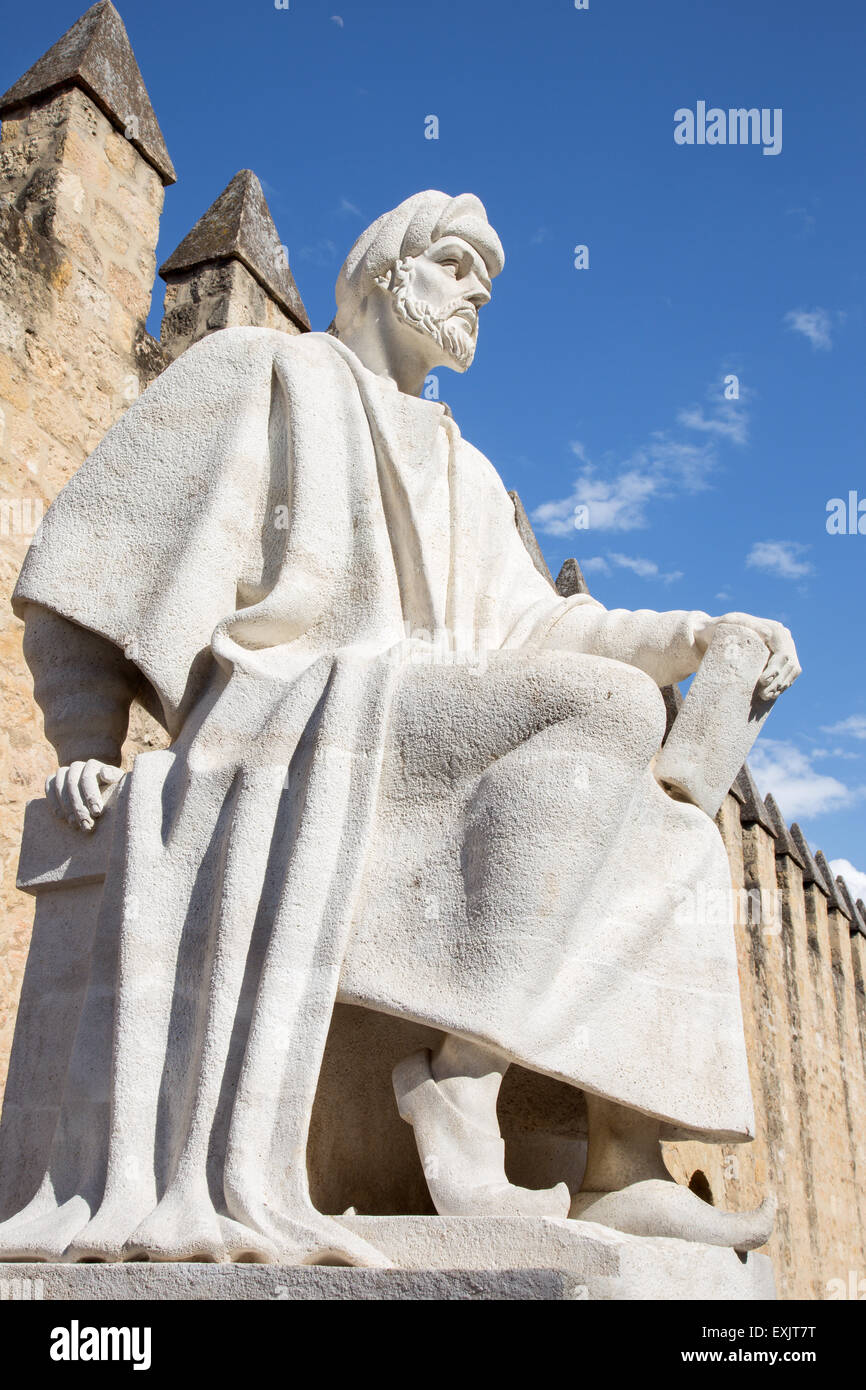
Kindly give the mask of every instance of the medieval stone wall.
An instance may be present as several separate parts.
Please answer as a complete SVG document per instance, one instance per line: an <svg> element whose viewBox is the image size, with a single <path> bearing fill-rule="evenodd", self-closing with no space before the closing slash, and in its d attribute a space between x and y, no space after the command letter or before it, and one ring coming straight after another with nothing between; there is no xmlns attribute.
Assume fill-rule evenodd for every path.
<svg viewBox="0 0 866 1390"><path fill-rule="evenodd" d="M24 806L54 767L21 653L22 624L12 616L7 600L43 509L148 382L193 341L220 328L244 322L298 333L309 326L256 178L242 170L162 269L168 285L161 345L146 334L164 186L174 177L119 18L110 5L99 4L84 17L84 59L65 68L36 66L0 103L0 578L4 597L0 633L3 687L0 724L0 1094L5 1076L31 924L32 901L14 888ZM744 1017L757 1118L757 1138L749 1145L668 1144L665 1154L672 1173L705 1198L733 1210L754 1207L771 1191L780 1204L776 1230L769 1247L783 1298L844 1296L866 1269L866 911L785 823L771 799L763 802L745 769L719 813L738 906L736 930ZM87 57L101 43L108 69L128 83L130 101L117 100L122 81L97 91ZM124 756L126 765L137 749L165 741L162 732L138 710ZM518 526L539 567L544 565L522 507L516 504ZM563 568L573 586L576 566Z"/></svg>

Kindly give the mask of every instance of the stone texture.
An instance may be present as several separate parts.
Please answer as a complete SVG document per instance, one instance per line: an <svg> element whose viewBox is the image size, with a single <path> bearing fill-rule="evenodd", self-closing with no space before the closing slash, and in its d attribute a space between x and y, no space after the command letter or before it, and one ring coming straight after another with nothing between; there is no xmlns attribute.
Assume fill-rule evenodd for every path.
<svg viewBox="0 0 866 1390"><path fill-rule="evenodd" d="M764 799L764 806L772 828L772 832L776 841L776 858L788 857L801 871L804 867L804 862L801 854L774 798L769 793Z"/></svg>
<svg viewBox="0 0 866 1390"><path fill-rule="evenodd" d="M117 127L130 93L109 112L80 88L72 111L69 92L45 92L29 113L9 112L0 145L0 450L7 508L0 550L7 593L40 512L125 405L132 373L143 387L168 359L113 294L130 289L122 271L141 275L132 300L142 304L152 282L156 222L162 203L161 179ZM786 843L768 801L765 807L775 839L775 870L771 874L769 853L749 857L768 891L776 884L782 893L784 978L753 969L747 924L736 927L740 977L758 1126L756 1143L738 1147L682 1142L665 1146L668 1165L680 1181L732 1210L755 1206L768 1188L767 1115L758 1057L779 1018L772 990L780 987L792 1040L788 1063L801 1125L787 1105L774 1120L782 1149L798 1144L805 1181L794 1193L781 1178L776 1192L788 1218L778 1231L773 1255L784 1269L783 1297L826 1297L826 1281L863 1268L866 1257L855 1177L866 1129L851 1082L851 1059L866 1048L863 935L845 936L836 925L832 951L827 887L797 826ZM422 1028L401 1033L402 1022L338 1004L313 1121L313 1184L322 1210L343 1211L352 1194L325 1181L328 1157L345 1144L339 1168L360 1175L363 1210L395 1197L380 1184L384 1157L402 1154L401 1210L418 1211L426 1192L410 1129L383 1107L380 1145L354 1151L340 1125L341 1107L354 1102L359 1117L382 1102L392 1057L431 1040ZM20 654L20 624L7 618L0 633L5 696L1 822L4 879L3 926L0 941L0 1087L10 1040L30 930L30 901L11 890L25 798L40 794L42 779L53 767ZM535 1074L513 1067L499 1100L511 1181L524 1184L535 1171L580 1182L587 1122L580 1092L553 1082L538 1105ZM744 888L742 806L751 825L763 821L737 783L719 813L735 891ZM162 747L164 733L136 706L129 750ZM375 1088L359 1085L355 1054L368 1046L379 1067ZM567 571L580 569L567 561L556 585L563 595L586 591ZM106 1270L81 1267L70 1274L113 1278L148 1266ZM376 1272L326 1270L323 1277L378 1278ZM176 285L178 303L199 271L183 272ZM790 1250L798 1227L809 1231L809 1249ZM244 293L261 292L266 315L273 304L250 275ZM67 896L97 895L93 885L82 884ZM133 232L127 241L123 213L128 213Z"/></svg>
<svg viewBox="0 0 866 1390"><path fill-rule="evenodd" d="M756 684L767 662L767 647L756 633L729 623L721 623L716 630L682 708L656 760L654 770L656 778L671 794L701 807L708 816L715 817L731 785L733 771L743 763L772 706L756 698Z"/></svg>
<svg viewBox="0 0 866 1390"><path fill-rule="evenodd" d="M294 319L289 317L239 260L230 260L217 263L210 262L172 276L167 282L161 331L161 347L171 361L199 340L220 329L250 326L265 327L297 335L301 330Z"/></svg>
<svg viewBox="0 0 866 1390"><path fill-rule="evenodd" d="M593 1223L516 1218L364 1217L341 1217L339 1225L385 1252L396 1267L382 1270L243 1264L228 1265L137 1263L93 1265L0 1264L0 1279L42 1279L44 1299L293 1299L457 1299L476 1298L538 1300L763 1301L777 1298L771 1264L764 1255L737 1256L734 1251L685 1241L628 1236Z"/></svg>
<svg viewBox="0 0 866 1390"><path fill-rule="evenodd" d="M774 827L748 765L744 764L735 782L735 792L741 804L741 821L744 826L758 824L772 835Z"/></svg>
<svg viewBox="0 0 866 1390"><path fill-rule="evenodd" d="M234 1264L135 1264L102 1266L47 1266L43 1264L0 1265L0 1298L2 1302L2 1280L6 1280L14 1297L16 1281L30 1280L27 1297L36 1285L44 1301L151 1302L204 1300L213 1301L478 1301L560 1301L587 1297L585 1289L573 1276L549 1269L447 1270L377 1270L335 1267Z"/></svg>
<svg viewBox="0 0 866 1390"><path fill-rule="evenodd" d="M818 849L815 854L815 862L819 871L823 878L828 894L832 908L850 921L853 917L853 913L845 897L839 890L836 879L822 851Z"/></svg>
<svg viewBox="0 0 866 1390"><path fill-rule="evenodd" d="M568 558L563 564L555 582L556 589L564 598L576 593L589 593L589 589L578 561L573 558Z"/></svg>
<svg viewBox="0 0 866 1390"><path fill-rule="evenodd" d="M553 583L552 577L522 502L516 491L510 491L508 495L511 499L514 507L515 523L520 536L530 554L539 573L550 582Z"/></svg>
<svg viewBox="0 0 866 1390"><path fill-rule="evenodd" d="M796 849L802 861L804 886L814 886L826 897L831 896L825 878L818 866L806 839L799 825L795 821L791 827L791 836Z"/></svg>
<svg viewBox="0 0 866 1390"><path fill-rule="evenodd" d="M4 118L22 108L34 105L38 99L63 87L74 86L81 88L127 137L167 184L175 182L176 175L121 18L110 0L99 0L0 99L0 117Z"/></svg>
<svg viewBox="0 0 866 1390"><path fill-rule="evenodd" d="M259 283L297 331L309 330L310 324L257 176L249 170L241 170L234 178L161 267L160 274L170 285L178 275L202 266L234 260L240 262ZM212 328L232 326L228 323L213 323Z"/></svg>
<svg viewBox="0 0 866 1390"><path fill-rule="evenodd" d="M339 721L332 736L338 748L351 747L355 737L382 739L382 791L375 808L364 808L366 778L333 795L352 794L344 815L357 845L362 824L369 848L358 887L349 873L335 878L328 858L334 844L317 832L309 850L286 850L282 863L304 854L303 892L305 931L300 936L291 929L294 910L279 876L264 878L262 916L280 932L259 964L265 996L275 970L299 981L304 990L291 1023L298 1036L292 1048L292 1074L302 1098L314 1090L318 1067L316 1050L330 1022L330 1009L322 1011L323 980L295 959L298 948L316 940L318 931L346 930L346 915L326 916L318 928L311 909L323 874L333 894L341 882L354 901L352 934L323 955L339 973L328 986L345 1001L411 1016L459 1035L478 1033L496 1043L528 1067L591 1082L604 1093L676 1119L681 1127L746 1136L751 1119L740 1033L734 956L728 921L701 923L672 915L667 898L691 883L690 866L698 862L703 881L724 890L728 875L724 850L710 819L665 797L648 770L663 727L663 707L656 685L637 663L648 659L660 677L700 658L693 634L699 615L608 612L581 594L563 602L537 572L515 530L512 505L493 472L447 424L443 408L400 395L362 367L345 345L325 335L289 335L239 328L214 335L198 345L156 381L134 411L109 434L53 510L38 550L31 555L19 588L19 598L35 600L103 638L108 648L123 647L163 697L167 724L180 732L193 700L206 697L190 681L190 666L225 615L224 603L235 604L240 576L250 572L250 552L261 562L262 534L255 508L245 499L262 497L265 482L248 463L266 424L274 440L292 441L291 474L299 496L317 502L304 525L312 528L308 536L295 532L300 554L315 553L322 574L334 576L326 598L339 611L350 605L338 622L358 640L367 628L371 644L392 650L394 633L403 631L408 594L419 606L411 630L420 632L428 592L441 603L454 565L462 580L460 602L471 615L477 613L477 585L501 595L500 606L487 617L499 627L486 635L484 670L470 665L409 661L412 647L401 662L399 694L384 730L368 716L355 734L355 707L365 687L353 684L328 718ZM485 910L497 924L501 945L520 936L502 934L503 922L533 923L539 879L553 886L567 864L581 864L593 853L605 867L581 911L547 918L543 951L536 957L524 953L521 980L534 968L539 976L529 993L537 997L534 1009L516 1009L510 997L516 972L501 972L498 947L487 974L483 951L473 963L475 987L470 997L452 977L457 947L449 949L446 933L466 932L462 914L473 891L463 879L461 844L475 822L464 813L464 796L475 784L463 780L472 767L482 774L491 761L507 775L503 788L490 776L483 785L495 825L502 819L505 835L485 837L485 855L502 852L485 892ZM166 777L174 760L160 753L137 761L129 789L138 829L123 830L126 854L134 853L140 881L124 875L123 928L133 953L143 949L150 970L173 969L173 954L159 940L178 928L173 915L188 903L191 886L172 875L196 874L196 864L219 876L231 862L202 855L216 828L198 814L172 816L186 848L173 840L169 860L147 866L138 851L152 842L146 806L133 791L143 777ZM334 520L354 515L339 489L363 485L365 498L377 498L379 440L399 440L402 449L387 465L400 468L405 487L413 476L408 470L417 456L438 458L444 476L459 478L463 500L454 513L472 524L457 524L450 544L423 552L425 587L421 587L416 558L399 559L412 576L402 569L402 601L389 580L395 560L380 542L389 521L396 536L402 532L386 501L379 501L384 515L362 548L347 523L341 532ZM141 1061L143 1041L154 1025L149 1003L147 1025L140 1023L136 971L119 983L116 1072L113 1056L92 1063L89 1049L97 1044L82 1026L68 1075L77 1075L81 1066L92 1077L108 1066L93 1094L93 1110L87 1130L95 1155L105 1140L99 1100L109 1086L124 1106L151 1105L153 1081L164 1072L164 1058L146 1072ZM560 984L559 961L577 961L586 950L596 960L601 942L622 953L625 930L651 945L658 960L640 979L646 1005L632 1011L632 977L619 989L613 962L604 994L585 989L580 1001ZM154 1237L160 1250L188 1248L187 1243L226 1238L237 1251L240 1239L281 1253L293 1238L208 1218L197 1203L186 1195L173 1216L171 1197L155 1219L170 1222L164 1234ZM238 688L235 738L250 738L250 750L260 757L260 730L292 704L284 681L258 683L252 669ZM261 1083L251 1074L232 1102L231 1131L249 1149L243 1181L259 1184L264 1113ZM278 760L250 801L252 841L267 852L285 773L283 760L294 766L290 747L283 747ZM575 726L561 751L555 737L538 752L546 776L538 780L535 746L516 757L517 748L562 719L560 700L570 700L576 690ZM441 902L442 916L418 915L417 886L411 856L431 851L437 874L430 891ZM579 740L582 765L590 770L592 817L575 818L573 740ZM204 915L187 923L186 936L191 949L212 921L209 903L224 900L216 878L209 887L201 875L197 881ZM664 1026L678 1027L687 1010L692 1037L675 1070L667 1066L671 1049L664 1041ZM524 613L532 615L533 628L527 632L526 651L498 651L495 630L510 634ZM279 402L271 397L274 381L284 382L287 397L296 401L290 433L279 425ZM440 784L440 768L454 764L456 710L463 750L454 765L464 770L453 790ZM533 851L519 877L507 871L512 835ZM307 1115L299 1109L279 1109L281 1141L306 1124ZM74 638L69 632L69 664L60 688L65 701L81 670ZM98 1250L113 1250L127 1239L123 1214L102 1238ZM521 822L510 819L514 797L509 768L521 765ZM24 1112L42 1087L18 1080L15 1102ZM543 634L552 616L556 644L547 652L529 639L536 625ZM435 511L416 513L421 537L440 535ZM223 995L213 996L214 982L207 970L201 978L218 1016L229 1022ZM95 545L101 564L102 585L94 591L85 558ZM234 664L245 668L245 652L258 650L239 634L231 638ZM548 1037L549 1020L565 1007L575 1019L575 1030L559 1027ZM256 623L266 598L243 607L234 622ZM550 960L549 943L553 929L570 933L559 957ZM104 1008L104 996L95 983L83 1006L88 1012ZM222 726L227 704L220 700L213 752L225 747ZM274 448L270 462L278 477L288 476L289 460ZM347 593L341 577L351 571L342 550L351 546L356 586ZM210 471L207 499L194 488L204 459ZM178 1023L169 1034L171 1050L192 1043ZM185 615L184 628L162 622L160 615L181 607ZM227 1135L221 1119L207 1144L214 1155ZM435 494L423 504L452 515L449 499ZM684 999L679 1013L670 1003L676 969ZM327 809L329 824L334 810L324 789L310 803ZM45 649L46 667L53 673L60 656L56 646ZM163 441L170 420L172 449L155 448L154 429ZM306 380L315 387L307 408L297 393ZM471 631L462 606L454 616L455 629ZM664 1007L647 996L665 979ZM495 757L502 738L513 754L508 761ZM94 920L90 911L75 933L82 939ZM630 817L624 829L618 809L626 795ZM296 830L302 846L311 833L303 819ZM3 1233L7 1251L19 1247L13 1232ZM320 470L320 458L329 458L326 493ZM538 688L550 691L545 709L538 709ZM66 1250L69 1237L59 1226L54 1239ZM329 785L341 762L322 768ZM125 904L149 902L146 917ZM83 1124L82 1097L76 1098L76 1124ZM283 592L276 572L266 592ZM615 922L617 931L599 932L599 921ZM243 969L232 988L249 988ZM96 668L94 694L100 693L104 676ZM314 1212L303 1211L313 1240ZM712 1012L700 1026L697 1012L706 1006ZM324 704L312 717L319 722L331 708ZM115 876L104 891L116 893L120 880ZM571 836L572 851L563 854L564 836ZM41 687L40 663L34 661L38 693ZM225 419L233 421L238 432L225 433ZM535 677L535 662L542 661L540 686ZM551 833L552 806L556 806L556 833ZM247 857L244 871L252 880L253 864ZM474 928L480 943L493 936ZM135 1171L144 1180L149 1159ZM640 1042L634 1041L637 1026L646 1029ZM486 873L486 859L478 857L478 871ZM238 999L239 1016L246 1016L246 1003ZM707 988L695 987L706 971ZM423 762L406 759L411 748ZM627 904L618 905L617 893L627 895ZM245 887L247 908L255 896ZM195 798L197 773L189 785ZM268 1076L276 1077L268 1054ZM79 1149L68 1159L75 1168ZM367 664L358 667L366 682ZM613 1088L631 1087L625 1096ZM184 1111L174 1117L185 1126ZM209 725L200 736L211 739ZM586 1022L586 1038L577 1025ZM194 559L200 544L206 552ZM49 928L42 939L50 946Z"/></svg>
<svg viewBox="0 0 866 1390"><path fill-rule="evenodd" d="M108 428L167 363L159 346L147 334L143 323L150 303L163 186L160 176L80 87L72 86L40 96L4 114L0 143L0 499L3 510L0 544L0 583L7 597L43 511ZM31 903L14 888L14 868L26 799L39 794L53 762L32 703L32 682L21 652L22 625L6 608L0 621L0 663L4 687L0 703L0 859L4 869L0 905L0 1089L4 1082L31 922ZM163 734L143 711L135 710L128 759L138 747L156 746Z"/></svg>

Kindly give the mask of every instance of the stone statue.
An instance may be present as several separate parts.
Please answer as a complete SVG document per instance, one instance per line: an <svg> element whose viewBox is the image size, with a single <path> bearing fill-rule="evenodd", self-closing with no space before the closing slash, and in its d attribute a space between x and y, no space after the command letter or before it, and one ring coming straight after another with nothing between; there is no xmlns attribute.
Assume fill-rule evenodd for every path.
<svg viewBox="0 0 866 1390"><path fill-rule="evenodd" d="M773 1212L720 1213L671 1179L661 1160L660 1137L746 1141L753 1123L731 919L699 922L676 907L697 884L728 902L730 869L713 813L687 785L696 749L681 779L659 775L666 712L659 688L688 678L726 632L759 658L743 689L763 710L800 673L792 638L782 625L741 614L607 610L585 594L563 599L535 567L515 527L513 506L493 466L463 438L446 405L419 397L433 369L467 370L503 250L478 198L430 191L409 198L361 235L340 272L333 329L297 337L259 328L221 330L182 354L113 428L50 508L14 593L38 701L61 767L46 787L53 811L87 837L113 826L72 1046L52 1063L63 1078L47 1156L30 1163L25 1204L0 1225L0 1258L386 1263L378 1248L312 1205L304 1166L309 1123L329 1023L337 1000L429 1026L440 1041L398 1062L394 1101L413 1131L435 1209L443 1216L578 1218L627 1231L752 1249L769 1237ZM586 1092L590 1142L582 1190L509 1183L496 1107L501 1079L512 1062ZM165 724L171 747L139 754L127 776L119 768L131 701L137 697ZM699 724L722 800L752 736Z"/></svg>

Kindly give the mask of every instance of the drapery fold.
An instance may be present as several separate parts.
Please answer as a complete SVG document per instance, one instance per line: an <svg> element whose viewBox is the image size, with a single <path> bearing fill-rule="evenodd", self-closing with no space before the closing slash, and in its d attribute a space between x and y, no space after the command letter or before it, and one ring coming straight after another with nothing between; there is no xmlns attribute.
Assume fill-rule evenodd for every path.
<svg viewBox="0 0 866 1390"><path fill-rule="evenodd" d="M346 1259L376 1263L376 1253L313 1210L306 1189L305 1138L333 1003L339 997L488 1041L525 1065L622 1100L693 1132L743 1138L752 1125L731 926L702 929L673 915L678 892L700 876L724 894L728 865L718 831L700 811L670 802L648 771L664 722L657 688L687 661L694 614L612 615L584 595L561 600L536 571L515 530L511 503L490 463L464 441L440 404L406 398L327 336L228 329L183 354L114 428L49 510L15 592L20 614L45 609L101 636L127 655L157 694L174 741L170 750L140 754L124 784L92 955L48 1168L32 1204L0 1226L0 1254L7 1258ZM677 1068L648 1065L647 1039L660 1031ZM439 486L418 485L425 467L439 468ZM658 889L657 858L670 868L666 892Z"/></svg>

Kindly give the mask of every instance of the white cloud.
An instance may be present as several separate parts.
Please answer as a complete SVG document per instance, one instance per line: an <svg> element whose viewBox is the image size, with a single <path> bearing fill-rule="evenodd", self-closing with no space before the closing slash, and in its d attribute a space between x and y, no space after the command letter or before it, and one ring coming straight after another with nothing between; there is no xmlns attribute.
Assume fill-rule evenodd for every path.
<svg viewBox="0 0 866 1390"><path fill-rule="evenodd" d="M810 311L802 310L790 311L785 315L784 322L793 331L800 333L806 337L815 349L829 350L832 346L830 314L821 307Z"/></svg>
<svg viewBox="0 0 866 1390"><path fill-rule="evenodd" d="M595 556L579 560L580 567L584 574L591 573L600 573L608 576L611 572L609 563L602 556Z"/></svg>
<svg viewBox="0 0 866 1390"><path fill-rule="evenodd" d="M830 726L822 726L822 731L828 733L847 734L859 740L866 740L866 716L860 715L855 715Z"/></svg>
<svg viewBox="0 0 866 1390"><path fill-rule="evenodd" d="M589 525L583 530L630 531L648 526L647 505L653 499L671 495L677 490L698 491L707 485L706 478L714 463L712 446L683 445L660 437L653 444L636 452L623 468L610 480L599 477L595 468L588 460L582 445L572 444L572 450L584 465L569 496L539 505L531 514L532 521L543 533L564 537L573 533L575 512L578 505L587 507Z"/></svg>
<svg viewBox="0 0 866 1390"><path fill-rule="evenodd" d="M578 528L599 531L628 531L647 527L649 502L683 493L701 491L709 486L709 478L717 464L716 445L721 440L743 445L747 439L747 420L742 408L723 398L722 387L717 382L708 393L713 412L708 415L702 406L681 410L676 419L680 429L696 431L705 437L699 442L665 431L654 432L647 443L622 462L605 469L607 476L602 476L581 442L573 441L570 447L582 466L569 496L540 504L531 514L532 523L543 533L564 538L572 533L576 507L588 507L588 525Z"/></svg>
<svg viewBox="0 0 866 1390"><path fill-rule="evenodd" d="M790 742L761 737L755 746L750 757L749 764L762 794L772 793L787 820L812 817L846 808L852 805L866 793L866 787L850 788L836 778L819 772L812 765L811 756Z"/></svg>
<svg viewBox="0 0 866 1390"><path fill-rule="evenodd" d="M633 557L618 553L608 553L607 556L594 556L578 560L584 574L597 573L610 576L613 566L627 569L642 578L659 580L664 583L671 583L683 577L683 573L679 571L663 573L656 562L642 557Z"/></svg>
<svg viewBox="0 0 866 1390"><path fill-rule="evenodd" d="M335 23L341 30L344 26L344 21L342 17L338 15L331 15L331 22Z"/></svg>
<svg viewBox="0 0 866 1390"><path fill-rule="evenodd" d="M622 568L626 568L642 578L660 579L663 583L671 583L683 577L683 573L679 571L665 573L661 572L656 562L640 557L632 557L618 553L611 553L608 558L616 565Z"/></svg>
<svg viewBox="0 0 866 1390"><path fill-rule="evenodd" d="M843 877L855 901L859 898L866 903L866 873L856 868L846 859L837 859L829 861L829 865L834 875Z"/></svg>
<svg viewBox="0 0 866 1390"><path fill-rule="evenodd" d="M581 529L625 531L643 528L648 524L645 509L648 501L660 492L662 485L660 477L651 471L643 472L636 468L629 469L610 481L598 478L591 465L586 467L575 483L573 492L566 498L542 504L532 511L532 521L545 533L557 536L568 536L575 530L575 511L578 506L587 506L589 526Z"/></svg>
<svg viewBox="0 0 866 1390"><path fill-rule="evenodd" d="M810 548L797 542L785 541L764 541L754 543L746 562L748 566L763 569L781 578L790 579L800 578L813 572L813 566L807 561L799 558Z"/></svg>
<svg viewBox="0 0 866 1390"><path fill-rule="evenodd" d="M341 199L339 210L340 213L347 213L359 217L363 217L363 214L358 207L344 196Z"/></svg>
<svg viewBox="0 0 866 1390"><path fill-rule="evenodd" d="M746 414L737 408L729 401L719 407L719 413L714 416L706 416L702 407L681 410L677 417L677 422L685 427L723 438L739 445L745 445L748 439L748 426Z"/></svg>

